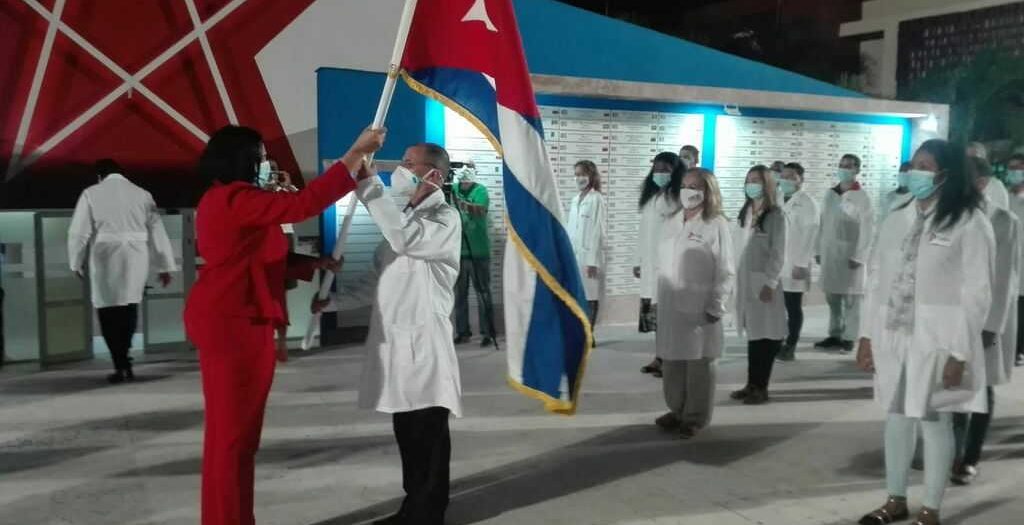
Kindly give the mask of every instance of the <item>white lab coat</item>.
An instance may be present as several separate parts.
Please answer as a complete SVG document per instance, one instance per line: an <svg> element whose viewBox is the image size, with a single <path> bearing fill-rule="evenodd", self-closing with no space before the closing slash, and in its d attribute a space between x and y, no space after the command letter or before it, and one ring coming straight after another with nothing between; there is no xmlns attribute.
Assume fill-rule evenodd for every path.
<svg viewBox="0 0 1024 525"><path fill-rule="evenodd" d="M1023 229L1024 227L1024 196L1019 197L1015 195L1010 198L1008 208L1021 222ZM1021 252L1020 256L1021 260L1020 265L1022 270L1024 270L1024 237L1021 238ZM1019 287L1018 296L1024 296L1024 278L1021 278ZM1024 329L1024 327L1018 327L1018 329Z"/></svg>
<svg viewBox="0 0 1024 525"><path fill-rule="evenodd" d="M781 273L785 260L786 241L787 237L785 216L781 209L774 209L764 218L763 231L756 227L757 220L752 220L748 216L747 237L737 270L736 295L736 325L740 336L746 335L747 339L752 341L761 339L782 340L787 336L786 315L781 278ZM759 296L764 285L774 289L772 301L768 303L761 302Z"/></svg>
<svg viewBox="0 0 1024 525"><path fill-rule="evenodd" d="M723 345L723 321L708 324L706 314L723 319L727 309L727 304L734 286L735 275L732 253L732 242L728 222L723 216L708 220L698 217L684 222L681 213L663 225L659 253L658 302L659 328L656 334L656 348L658 357L668 360L690 360L721 357Z"/></svg>
<svg viewBox="0 0 1024 525"><path fill-rule="evenodd" d="M887 215L895 209L900 207L914 199L912 194L908 191L900 192L897 190L892 190L885 195L881 208L881 216L879 220L883 220Z"/></svg>
<svg viewBox="0 0 1024 525"><path fill-rule="evenodd" d="M600 193L592 190L572 198L568 215L568 235L579 266L587 300L599 300L605 273L605 258L606 220L607 210L604 196ZM590 265L598 268L597 278L589 278L585 269Z"/></svg>
<svg viewBox="0 0 1024 525"><path fill-rule="evenodd" d="M818 237L817 253L821 259L821 288L826 293L849 295L864 294L865 264L869 255L874 220L871 202L867 194L863 189L849 190L840 195L834 189L829 189L823 199L821 225ZM849 269L850 260L861 263L857 269Z"/></svg>
<svg viewBox="0 0 1024 525"><path fill-rule="evenodd" d="M995 245L993 230L985 214L979 211L961 217L958 223L942 231L933 231L930 218L925 224L916 261L914 323L911 333L887 328L890 295L903 262L902 246L918 212L918 205L914 204L891 212L883 223L868 265L869 283L862 306L861 337L871 339L875 366L875 398L887 410L896 408L909 417L921 417L931 410L954 412L984 412L985 359L981 336L992 302L992 279ZM949 356L966 361L965 385L972 387L951 391L942 389L942 371ZM906 380L902 407L893 407L901 375L905 370Z"/></svg>
<svg viewBox="0 0 1024 525"><path fill-rule="evenodd" d="M681 204L668 197L663 192L657 194L640 209L640 219L638 233L638 241L635 266L640 267L640 283L639 294L641 298L650 299L656 299L658 290L658 263L660 255L660 245L663 223L676 215L682 208Z"/></svg>
<svg viewBox="0 0 1024 525"><path fill-rule="evenodd" d="M1021 223L1011 211L993 206L989 203L988 214L993 230L996 244L995 259L992 287L992 304L985 326L985 330L997 334L996 345L985 349L986 363L986 377L990 386L1001 385L1009 382L1013 372L1016 351L1017 325L1017 294L1020 279Z"/></svg>
<svg viewBox="0 0 1024 525"><path fill-rule="evenodd" d="M172 272L177 269L173 249L157 207L150 193L137 186L119 174L110 174L100 182L86 189L79 197L68 232L68 254L71 271L83 273L87 254L93 306L99 308L137 304L142 301L145 287L151 268L157 272Z"/></svg>
<svg viewBox="0 0 1024 525"><path fill-rule="evenodd" d="M810 271L812 267L817 240L818 231L820 227L820 213L816 202L805 191L797 191L783 206L786 222L786 246L785 261L781 275L784 292L807 292L810 288ZM807 270L807 278L798 280L792 277L794 267L799 267Z"/></svg>
<svg viewBox="0 0 1024 525"><path fill-rule="evenodd" d="M994 177L989 177L989 181L984 190L984 196L989 203L994 205L999 208L1005 209L1009 207L1009 193L1002 181Z"/></svg>
<svg viewBox="0 0 1024 525"><path fill-rule="evenodd" d="M387 194L379 177L360 181L356 192L385 238L375 252L375 266L379 276L366 346L367 355L359 393L359 406L387 413L405 412L432 407L445 407L458 417L462 414L459 366L451 335L453 331L450 318L454 303L454 288L459 270L461 247L461 220L459 214L445 203L442 191L434 192L413 209L401 213Z"/></svg>

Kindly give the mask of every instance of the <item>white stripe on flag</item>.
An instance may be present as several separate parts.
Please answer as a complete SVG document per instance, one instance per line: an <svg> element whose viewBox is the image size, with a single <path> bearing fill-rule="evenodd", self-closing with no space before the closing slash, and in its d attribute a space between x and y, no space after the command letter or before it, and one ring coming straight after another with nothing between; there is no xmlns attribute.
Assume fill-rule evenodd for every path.
<svg viewBox="0 0 1024 525"><path fill-rule="evenodd" d="M504 306L506 341L506 352L509 376L518 383L523 383L523 366L526 342L532 313L537 275L518 251L515 245L507 239L504 253L503 274Z"/></svg>
<svg viewBox="0 0 1024 525"><path fill-rule="evenodd" d="M504 155L504 161L511 173L520 181L521 185L537 199L559 222L563 221L561 206L553 173L542 137L520 114L499 104L497 108L499 127Z"/></svg>

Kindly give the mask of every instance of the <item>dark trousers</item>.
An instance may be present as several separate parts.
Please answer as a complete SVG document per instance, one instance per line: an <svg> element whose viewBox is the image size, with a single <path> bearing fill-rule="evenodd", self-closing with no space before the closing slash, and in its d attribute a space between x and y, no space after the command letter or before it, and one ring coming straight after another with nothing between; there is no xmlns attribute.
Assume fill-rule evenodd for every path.
<svg viewBox="0 0 1024 525"><path fill-rule="evenodd" d="M770 380L774 362L781 348L782 340L759 339L748 342L748 384L752 386L767 390Z"/></svg>
<svg viewBox="0 0 1024 525"><path fill-rule="evenodd" d="M1017 355L1024 355L1024 296L1018 296L1018 305L1017 316L1018 326L1016 346L1016 351Z"/></svg>
<svg viewBox="0 0 1024 525"><path fill-rule="evenodd" d="M788 335L786 341L786 346L795 347L799 340L804 320L802 300L803 296L803 292L784 292L784 300L787 313L788 329Z"/></svg>
<svg viewBox="0 0 1024 525"><path fill-rule="evenodd" d="M460 268L455 287L455 320L457 336L471 336L469 317L469 305L468 301L470 281L477 294L479 312L478 313L480 335L494 337L493 303L490 288L490 260L463 258L460 263Z"/></svg>
<svg viewBox="0 0 1024 525"><path fill-rule="evenodd" d="M954 432L956 444L957 457L962 465L976 466L980 460L983 445L989 429L994 409L994 390L992 386L987 387L988 407L988 413L955 413L953 418Z"/></svg>
<svg viewBox="0 0 1024 525"><path fill-rule="evenodd" d="M403 474L403 485L406 495L399 513L403 519L402 524L419 525L442 525L449 498L449 467L451 452L449 428L449 409L441 407L433 407L424 409L393 414L393 426L401 457Z"/></svg>
<svg viewBox="0 0 1024 525"><path fill-rule="evenodd" d="M128 370L131 366L129 356L133 336L137 328L138 304L130 304L121 306L101 308L97 309L101 333L108 347L116 370Z"/></svg>
<svg viewBox="0 0 1024 525"><path fill-rule="evenodd" d="M588 301L589 311L589 320L591 324L592 330L596 325L596 321L598 317L599 309L599 301L593 300Z"/></svg>

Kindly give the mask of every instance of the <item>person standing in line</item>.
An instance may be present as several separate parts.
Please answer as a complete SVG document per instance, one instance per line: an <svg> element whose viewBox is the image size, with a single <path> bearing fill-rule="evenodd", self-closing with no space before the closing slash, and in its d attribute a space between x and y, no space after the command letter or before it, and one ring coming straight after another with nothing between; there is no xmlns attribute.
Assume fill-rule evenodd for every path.
<svg viewBox="0 0 1024 525"><path fill-rule="evenodd" d="M907 499L908 479L919 426L924 436L925 497L915 523L923 525L940 524L940 509L955 455L952 412L969 410L984 393L985 365L982 335L991 306L995 241L992 227L980 208L982 197L966 168L965 149L935 138L922 144L913 157L908 187L916 200L890 213L880 227L876 247L872 251L857 358L858 367L875 374L875 398L887 412L884 434L887 498L883 505L860 518L861 525L882 525L909 518Z"/></svg>
<svg viewBox="0 0 1024 525"><path fill-rule="evenodd" d="M787 337L784 345L778 356L778 360L788 362L795 360L795 351L799 341L804 321L803 306L804 293L810 290L811 270L820 222L820 215L817 204L812 197L802 190L804 179L804 168L798 163L792 162L784 166L779 184L784 199L783 210L786 220L787 238L785 263L782 270L782 285L787 315Z"/></svg>
<svg viewBox="0 0 1024 525"><path fill-rule="evenodd" d="M999 179L989 176L984 176L984 180L981 184L982 188L982 192L986 199L997 207L1005 209L1009 207L1009 194L1005 185ZM986 146L980 142L970 142L967 147L967 154L968 158L977 158L987 161L989 160Z"/></svg>
<svg viewBox="0 0 1024 525"><path fill-rule="evenodd" d="M99 182L85 190L78 200L71 222L68 235L68 253L71 270L82 278L88 270L93 305L96 309L102 334L110 352L115 370L107 379L111 383L135 380L129 353L137 326L138 311L151 267L156 268L161 285L167 287L176 268L173 249L157 207L150 193L137 186L124 177L122 168L113 159L101 159L93 165Z"/></svg>
<svg viewBox="0 0 1024 525"><path fill-rule="evenodd" d="M662 305L664 323L656 334L657 355L662 359L664 399L670 411L656 420L658 426L670 431L678 431L682 438L689 439L711 422L716 386L717 360L722 354L724 343L722 321L734 284L735 276L729 225L721 210L721 196L714 176L708 169L694 168L686 172L680 194L683 212L666 221L659 244L661 262L658 266L658 304Z"/></svg>
<svg viewBox="0 0 1024 525"><path fill-rule="evenodd" d="M739 214L739 225L745 232L746 240L738 266L736 282L736 324L741 337L745 334L748 341L748 380L745 387L732 393L731 398L752 405L763 404L769 400L768 388L774 362L787 335L786 318L781 279L784 265L787 233L784 213L775 200L777 184L769 169L761 164L748 170L745 187L746 200Z"/></svg>
<svg viewBox="0 0 1024 525"><path fill-rule="evenodd" d="M662 225L680 210L679 195L685 168L677 155L670 152L662 152L655 157L650 172L644 180L639 201L640 218L637 241L636 264L633 268L633 275L640 280L640 307L638 329L641 333L654 332L657 328L657 295L658 265ZM661 377L661 358L655 357L653 361L641 368L641 372L651 374L656 377Z"/></svg>
<svg viewBox="0 0 1024 525"><path fill-rule="evenodd" d="M994 386L1009 383L1013 371L1017 334L1017 291L1020 287L1021 224L1012 211L997 207L986 198L982 206L990 221L994 234L996 248L992 292L992 302L982 335L987 383L984 396L980 396L970 412L959 412L953 415L953 424L956 438L956 453L951 481L958 485L967 485L976 478L983 445L990 426L994 408ZM980 158L968 158L968 166L975 178L979 191L983 191L986 181L991 178L991 167L988 162Z"/></svg>
<svg viewBox="0 0 1024 525"><path fill-rule="evenodd" d="M293 277L310 280L316 268L337 271L337 263L327 258L315 264L289 265L288 246L281 225L313 218L355 188L353 174L361 171L364 157L378 150L384 141L384 130L365 131L341 159L299 192L271 192L258 187L259 166L267 154L260 133L250 128L230 125L213 133L199 160L199 173L210 185L201 198L196 213L197 248L206 262L187 298L184 314L186 333L198 349L205 411L202 470L202 525L255 524L253 509L255 454L259 447L263 418L276 364L275 330L287 323L287 313L283 309L286 278Z"/></svg>
<svg viewBox="0 0 1024 525"><path fill-rule="evenodd" d="M401 458L403 486L406 495L397 513L373 523L404 525L442 525L449 501L451 444L449 418L462 416L460 371L454 345L450 318L454 303L454 286L458 277L462 240L462 221L457 211L447 204L442 186L451 166L447 150L433 143L422 143L406 148L401 166L392 173L391 192L386 191L382 182L369 167L371 176L360 182L356 193L385 237L374 253L374 268L379 275L366 346L366 357L359 394L359 407L390 414ZM345 300L335 295L327 301L313 300L314 313ZM396 206L388 193L396 194L401 202Z"/></svg>
<svg viewBox="0 0 1024 525"><path fill-rule="evenodd" d="M1017 153L1008 158L1006 177L1008 187L1011 194L1009 201L1009 208L1024 225L1024 154ZM1015 366L1024 366L1024 278L1022 278L1017 298L1017 337L1015 347L1016 351ZM1024 259L1024 242L1022 242L1021 258ZM1023 259L1020 267L1024 268L1024 260Z"/></svg>
<svg viewBox="0 0 1024 525"><path fill-rule="evenodd" d="M600 175L595 164L587 159L576 163L574 168L577 187L580 193L571 200L568 216L568 235L579 265L586 297L590 308L589 316L592 329L598 317L600 296L602 292L604 276L607 208L601 188Z"/></svg>
<svg viewBox="0 0 1024 525"><path fill-rule="evenodd" d="M690 145L683 145L678 154L682 163L683 163L686 169L694 168L700 166L700 151L696 146Z"/></svg>
<svg viewBox="0 0 1024 525"><path fill-rule="evenodd" d="M467 342L472 337L469 319L469 288L471 283L477 294L479 330L482 336L479 346L484 347L492 345L496 336L493 332L494 325L493 303L490 288L490 247L488 224L489 195L486 187L476 182L475 165L469 163L456 170L456 185L453 190L453 202L458 210L462 221L462 248L459 274L455 287L455 345Z"/></svg>
<svg viewBox="0 0 1024 525"><path fill-rule="evenodd" d="M826 296L830 314L829 333L827 338L813 345L822 349L837 348L843 351L851 351L859 329L860 317L860 303L863 295L865 274L864 264L867 259L871 243L874 218L870 199L857 180L861 166L861 160L856 155L846 154L841 159L837 173L838 184L827 191L823 200L821 224L818 238L817 257L821 265L821 287Z"/></svg>
<svg viewBox="0 0 1024 525"><path fill-rule="evenodd" d="M911 162L905 162L901 164L897 178L897 187L886 194L881 207L882 216L880 220L884 220L885 216L893 210L900 207L913 200L913 196L910 194L908 186L908 174L912 167Z"/></svg>

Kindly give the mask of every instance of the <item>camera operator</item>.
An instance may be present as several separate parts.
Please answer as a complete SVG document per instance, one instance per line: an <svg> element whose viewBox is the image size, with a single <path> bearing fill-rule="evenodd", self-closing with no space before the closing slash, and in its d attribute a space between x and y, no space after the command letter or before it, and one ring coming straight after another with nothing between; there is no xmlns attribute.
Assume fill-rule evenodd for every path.
<svg viewBox="0 0 1024 525"><path fill-rule="evenodd" d="M469 319L469 310L468 299L470 281L478 297L479 328L481 335L480 347L485 347L494 343L494 329L493 304L490 289L490 244L488 230L488 218L489 196L486 187L476 182L476 172L474 163L457 163L452 163L455 183L451 191L453 205L459 210L462 222L462 243L460 269L455 288L456 344L468 342L472 335Z"/></svg>

